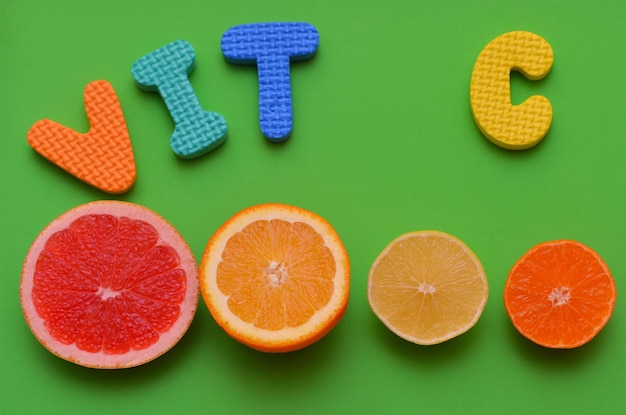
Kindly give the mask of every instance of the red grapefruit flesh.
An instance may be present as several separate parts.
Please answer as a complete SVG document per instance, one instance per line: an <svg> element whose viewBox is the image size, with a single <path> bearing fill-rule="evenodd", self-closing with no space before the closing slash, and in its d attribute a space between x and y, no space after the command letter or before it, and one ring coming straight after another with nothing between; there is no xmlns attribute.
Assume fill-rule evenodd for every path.
<svg viewBox="0 0 626 415"><path fill-rule="evenodd" d="M159 215L143 206L119 201L98 201L79 206L63 214L52 222L41 232L32 245L24 261L20 289L21 304L26 321L36 338L52 353L66 360L83 366L97 368L124 368L137 366L155 359L173 347L185 333L193 320L199 299L199 286L196 261L191 250L175 228Z"/></svg>

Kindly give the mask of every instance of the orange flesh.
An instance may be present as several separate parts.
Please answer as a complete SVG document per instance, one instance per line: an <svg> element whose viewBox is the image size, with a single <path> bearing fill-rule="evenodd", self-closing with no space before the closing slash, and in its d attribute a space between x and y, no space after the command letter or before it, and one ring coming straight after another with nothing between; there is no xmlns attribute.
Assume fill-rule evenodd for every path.
<svg viewBox="0 0 626 415"><path fill-rule="evenodd" d="M222 259L217 270L217 283L220 291L229 297L227 304L230 310L241 319L260 328L270 330L278 330L288 327L296 327L305 323L319 310L329 302L334 288L333 281L336 271L335 260L329 248L325 246L322 237L310 226L301 222L289 222L276 219L255 221L229 239L223 252Z"/></svg>
<svg viewBox="0 0 626 415"><path fill-rule="evenodd" d="M595 336L606 323L612 314L616 295L614 282L607 267L595 252L574 241L557 241L540 245L524 255L512 269L505 290L505 304L513 322L523 335L539 344L549 347L570 348L582 345Z"/></svg>
<svg viewBox="0 0 626 415"><path fill-rule="evenodd" d="M95 353L101 351L107 354L123 354L132 349L142 350L157 342L160 334L170 329L179 316L186 289L186 273L180 266L179 256L172 247L158 243L158 234L153 226L143 221L108 215L91 214L80 217L67 228L51 235L37 261L32 295L37 313L45 322L46 328L53 337L64 344L75 344L79 349Z"/></svg>

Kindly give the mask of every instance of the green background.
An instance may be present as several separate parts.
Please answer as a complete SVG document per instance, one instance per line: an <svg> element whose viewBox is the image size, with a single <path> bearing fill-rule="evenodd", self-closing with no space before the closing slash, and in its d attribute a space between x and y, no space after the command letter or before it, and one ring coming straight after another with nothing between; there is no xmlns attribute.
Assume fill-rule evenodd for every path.
<svg viewBox="0 0 626 415"><path fill-rule="evenodd" d="M626 1L342 1L254 1L130 0L85 1L0 0L0 181L2 221L0 299L0 411L4 414L150 413L155 414L234 413L542 413L551 414L626 413L626 316L621 295L626 289L625 157L626 153ZM237 343L216 326L201 299L193 325L179 344L164 356L139 368L115 371L86 369L54 357L38 343L23 320L18 295L21 266L31 242L52 219L79 204L110 197L142 204L161 214L179 229L199 259L210 236L226 219L247 206L270 201L293 204L317 212L334 225L350 254L352 267L350 303L345 317L327 337L307 349L284 355L262 354ZM383 248L400 233L433 228L460 237L482 261L490 283L490 297L479 323L466 334L438 346L422 347L406 342L388 331L369 309L365 292L369 267ZM508 270L525 251L541 241L574 238L596 250L612 270L619 294L613 318L592 342L575 350L548 350L528 342L511 326L501 299ZM531 94L548 96L554 108L553 125L544 141L530 151L512 152L498 148L483 137L473 121L469 105L469 82L474 62L484 46L498 35L513 30L529 30L547 39L556 54L552 73L536 83L512 75L513 102L520 103ZM83 102L83 87L97 79L107 79L118 92L132 140L138 171L136 186L125 195L111 196L83 184L35 153L26 143L26 132L38 119L49 118L80 131L88 131ZM314 24L320 32L320 51L312 60L292 65L294 133L286 143L266 142L259 130L256 69L227 64L220 52L220 36L232 25L268 21L304 21ZM222 113L229 126L229 140L220 148L194 161L179 160L168 146L173 123L159 95L140 91L129 73L134 60L176 39L187 39L196 49L197 67L190 80L204 109Z"/></svg>

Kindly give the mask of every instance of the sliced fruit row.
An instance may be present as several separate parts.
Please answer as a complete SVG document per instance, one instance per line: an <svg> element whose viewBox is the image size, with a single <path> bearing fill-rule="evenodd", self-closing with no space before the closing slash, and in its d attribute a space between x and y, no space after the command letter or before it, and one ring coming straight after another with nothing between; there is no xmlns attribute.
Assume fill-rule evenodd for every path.
<svg viewBox="0 0 626 415"><path fill-rule="evenodd" d="M225 222L210 238L198 269L191 250L175 228L158 214L142 206L120 201L98 201L79 206L58 217L38 235L25 258L20 289L21 303L26 321L36 338L55 355L80 365L97 368L122 368L140 365L156 358L174 346L190 327L201 294L215 321L234 339L255 349L267 352L285 352L301 349L321 339L340 321L347 307L350 288L350 259L338 234L325 219L307 210L282 204L263 204L244 209ZM486 305L489 290L485 272L476 255L460 240L439 230L407 233L393 240L374 261L368 277L367 296L373 312L392 332L411 342L424 345L441 343L464 333L476 324ZM613 311L616 295L614 282L607 266L595 251L575 241L555 241L535 246L516 263L508 277L504 297L506 309L515 327L530 340L547 347L572 348L588 342L605 326Z"/></svg>

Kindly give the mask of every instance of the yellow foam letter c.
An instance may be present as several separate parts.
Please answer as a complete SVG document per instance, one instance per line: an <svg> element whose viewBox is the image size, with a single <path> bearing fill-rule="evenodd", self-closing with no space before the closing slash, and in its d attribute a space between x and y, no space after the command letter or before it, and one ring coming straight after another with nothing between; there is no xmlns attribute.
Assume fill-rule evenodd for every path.
<svg viewBox="0 0 626 415"><path fill-rule="evenodd" d="M542 96L532 96L519 105L512 105L510 90L510 70L517 70L530 80L538 80L546 76L552 67L554 56L551 46L541 37L533 33L522 31L516 31L503 34L490 42L481 52L474 66L470 86L470 100L473 116L479 128L486 137L495 144L504 148L517 150L529 148L537 144L548 132L552 118L552 107L549 100Z"/></svg>

